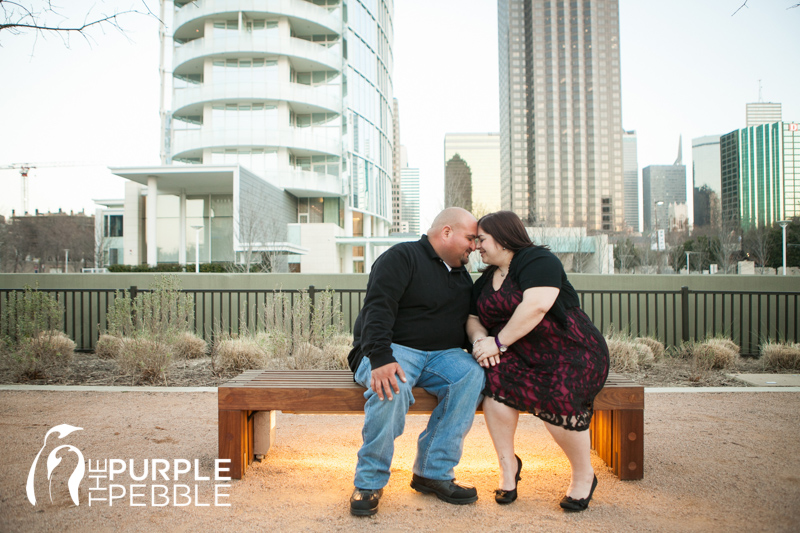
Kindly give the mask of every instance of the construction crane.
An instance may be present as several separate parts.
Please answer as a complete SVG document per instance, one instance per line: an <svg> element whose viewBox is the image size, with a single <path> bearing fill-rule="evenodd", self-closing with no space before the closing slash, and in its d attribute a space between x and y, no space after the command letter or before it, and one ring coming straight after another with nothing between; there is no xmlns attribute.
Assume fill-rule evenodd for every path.
<svg viewBox="0 0 800 533"><path fill-rule="evenodd" d="M11 169L18 169L21 177L21 197L23 210L23 214L28 213L29 201L29 174L31 169L41 168L62 167L87 166L94 165L90 163L68 162L47 162L45 163L20 163L4 166L0 166L0 170Z"/></svg>

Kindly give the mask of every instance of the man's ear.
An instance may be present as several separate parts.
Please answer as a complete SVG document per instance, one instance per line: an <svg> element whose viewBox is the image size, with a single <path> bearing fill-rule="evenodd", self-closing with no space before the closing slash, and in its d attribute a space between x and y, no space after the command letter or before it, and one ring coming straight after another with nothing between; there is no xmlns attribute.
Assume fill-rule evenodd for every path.
<svg viewBox="0 0 800 533"><path fill-rule="evenodd" d="M445 237L449 237L452 232L452 230L451 226L447 225L445 225L442 230L442 235Z"/></svg>

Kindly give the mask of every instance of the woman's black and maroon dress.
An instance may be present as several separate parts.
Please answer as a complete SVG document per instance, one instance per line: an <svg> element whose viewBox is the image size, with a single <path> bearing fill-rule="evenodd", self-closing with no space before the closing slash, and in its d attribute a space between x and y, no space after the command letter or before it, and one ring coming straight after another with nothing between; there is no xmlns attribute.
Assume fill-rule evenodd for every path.
<svg viewBox="0 0 800 533"><path fill-rule="evenodd" d="M492 337L502 330L522 300L524 289L543 286L559 288L560 292L553 306L532 331L511 345L499 364L486 370L486 383L484 394L517 410L529 412L551 424L578 431L588 429L592 414L592 401L605 384L609 366L608 348L603 336L581 309L577 294L567 278L560 260L545 248L535 246L518 251L511 262L508 273L498 291L493 290L490 272L486 272L474 285L471 314L477 315Z"/></svg>

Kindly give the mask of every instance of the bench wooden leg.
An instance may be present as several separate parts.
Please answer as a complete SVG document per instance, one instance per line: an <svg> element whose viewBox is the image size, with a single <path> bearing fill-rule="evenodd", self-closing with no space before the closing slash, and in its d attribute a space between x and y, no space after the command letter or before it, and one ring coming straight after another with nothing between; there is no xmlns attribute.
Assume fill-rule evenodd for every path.
<svg viewBox="0 0 800 533"><path fill-rule="evenodd" d="M612 427L612 411L595 411L593 415L590 427L591 435L591 445L601 459L616 473L616 469L614 469L613 452Z"/></svg>
<svg viewBox="0 0 800 533"><path fill-rule="evenodd" d="M614 473L621 480L634 480L643 478L643 464L644 446L643 442L644 410L610 410L608 411L595 411L591 424L591 445L601 459L608 464Z"/></svg>
<svg viewBox="0 0 800 533"><path fill-rule="evenodd" d="M644 410L621 410L614 412L614 441L615 471L621 480L635 480L643 478L643 469L644 447L643 437L644 423Z"/></svg>
<svg viewBox="0 0 800 533"><path fill-rule="evenodd" d="M219 459L230 459L230 477L234 479L241 479L253 457L253 419L248 420L249 411L233 410L218 410Z"/></svg>

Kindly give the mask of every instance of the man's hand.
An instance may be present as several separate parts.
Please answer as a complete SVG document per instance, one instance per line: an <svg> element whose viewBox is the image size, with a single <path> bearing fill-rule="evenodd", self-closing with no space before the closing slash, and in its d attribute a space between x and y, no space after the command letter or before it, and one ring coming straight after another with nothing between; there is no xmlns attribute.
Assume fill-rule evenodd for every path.
<svg viewBox="0 0 800 533"><path fill-rule="evenodd" d="M397 375L402 382L406 383L406 377L403 370L399 364L395 362L377 368L371 371L371 380L370 387L378 396L380 400L384 400L384 390L386 396L390 401L393 400L393 393L399 393L399 387L395 376Z"/></svg>

